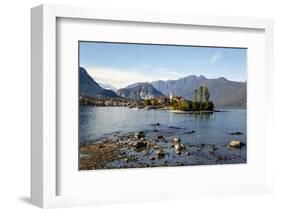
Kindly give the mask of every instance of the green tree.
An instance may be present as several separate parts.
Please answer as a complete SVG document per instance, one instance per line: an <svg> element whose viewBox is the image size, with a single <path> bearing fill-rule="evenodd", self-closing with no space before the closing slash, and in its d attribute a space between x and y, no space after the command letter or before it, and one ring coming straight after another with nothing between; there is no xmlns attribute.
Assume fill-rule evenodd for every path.
<svg viewBox="0 0 281 213"><path fill-rule="evenodd" d="M183 101L184 102L180 102L179 105L179 110L186 111L188 110L188 106L187 102Z"/></svg>
<svg viewBox="0 0 281 213"><path fill-rule="evenodd" d="M170 102L168 98L165 98L164 101L165 106L169 106Z"/></svg>
<svg viewBox="0 0 281 213"><path fill-rule="evenodd" d="M199 102L202 103L203 101L203 88L201 85L199 88Z"/></svg>
<svg viewBox="0 0 281 213"><path fill-rule="evenodd" d="M144 105L147 106L151 106L152 104L151 105L151 100L148 99L144 101Z"/></svg>
<svg viewBox="0 0 281 213"><path fill-rule="evenodd" d="M209 101L208 104L207 110L208 108L208 110L212 110L213 111L215 107L213 103L214 102Z"/></svg>
<svg viewBox="0 0 281 213"><path fill-rule="evenodd" d="M187 106L187 110L190 111L191 111L193 106L193 102L188 100L186 100Z"/></svg>
<svg viewBox="0 0 281 213"><path fill-rule="evenodd" d="M204 98L205 100L203 101L209 102L210 96L209 91L207 86L205 86L204 89Z"/></svg>
<svg viewBox="0 0 281 213"><path fill-rule="evenodd" d="M200 110L204 110L202 111L208 110L208 102L203 102L201 103L200 104Z"/></svg>
<svg viewBox="0 0 281 213"><path fill-rule="evenodd" d="M200 102L193 102L192 106L192 110L195 111L199 111L200 109Z"/></svg>
<svg viewBox="0 0 281 213"><path fill-rule="evenodd" d="M170 103L174 110L178 110L179 108L179 106L177 102L173 100L172 99L171 103Z"/></svg>
<svg viewBox="0 0 281 213"><path fill-rule="evenodd" d="M194 91L194 102L198 102L198 90L196 88Z"/></svg>

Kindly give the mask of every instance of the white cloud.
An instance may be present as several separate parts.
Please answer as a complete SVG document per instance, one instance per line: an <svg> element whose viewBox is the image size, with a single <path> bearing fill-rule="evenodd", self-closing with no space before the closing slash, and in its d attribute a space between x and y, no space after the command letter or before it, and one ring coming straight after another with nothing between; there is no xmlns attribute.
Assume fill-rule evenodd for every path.
<svg viewBox="0 0 281 213"><path fill-rule="evenodd" d="M85 66L85 68L90 76L92 76L96 81L105 83L110 84L115 87L119 89L119 88L123 88L131 84L138 82L148 82L160 80L166 80L177 79L185 76L185 75L177 72L171 71L165 68L159 67L160 68L155 68L150 71L144 70L146 71L140 70L125 70L103 67L89 67Z"/></svg>
<svg viewBox="0 0 281 213"><path fill-rule="evenodd" d="M210 63L213 64L215 63L222 58L222 53L218 51L219 52L215 52L210 58Z"/></svg>

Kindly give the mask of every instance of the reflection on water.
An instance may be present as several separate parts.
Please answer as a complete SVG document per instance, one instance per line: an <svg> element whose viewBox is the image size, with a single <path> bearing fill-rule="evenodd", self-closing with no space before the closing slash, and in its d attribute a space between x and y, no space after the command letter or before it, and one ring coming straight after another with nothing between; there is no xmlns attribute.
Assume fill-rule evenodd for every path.
<svg viewBox="0 0 281 213"><path fill-rule="evenodd" d="M215 113L204 113L198 114L200 113L196 113L195 115L194 113L194 117L195 119L204 120L215 119Z"/></svg>
<svg viewBox="0 0 281 213"><path fill-rule="evenodd" d="M173 113L162 110L134 110L124 107L80 107L80 141L81 143L95 140L117 132L123 132L125 133L139 131L152 130L157 128L160 130L168 130L175 136L179 136L190 143L224 144L228 141L233 140L239 140L244 143L246 143L246 109L229 109L225 112L206 113L196 114L189 114ZM230 135L231 132L242 132L242 135ZM185 134L189 131L195 131L195 134ZM161 124L159 126L151 125L157 123ZM177 128L170 128L172 127L179 127Z"/></svg>

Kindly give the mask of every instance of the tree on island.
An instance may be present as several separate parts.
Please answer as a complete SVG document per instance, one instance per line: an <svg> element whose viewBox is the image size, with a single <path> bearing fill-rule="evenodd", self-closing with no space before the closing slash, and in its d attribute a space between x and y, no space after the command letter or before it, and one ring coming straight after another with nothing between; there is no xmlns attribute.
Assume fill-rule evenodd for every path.
<svg viewBox="0 0 281 213"><path fill-rule="evenodd" d="M144 105L147 106L151 106L152 104L151 100L147 99L148 100L144 100Z"/></svg>
<svg viewBox="0 0 281 213"><path fill-rule="evenodd" d="M208 89L207 86L200 86L199 88L194 90L194 101L186 100L179 101L177 102L173 102L173 105L172 105L175 110L188 111L212 111L214 110L214 106L213 102L210 101L210 94Z"/></svg>
<svg viewBox="0 0 281 213"><path fill-rule="evenodd" d="M198 102L198 90L196 88L194 91L194 102Z"/></svg>
<svg viewBox="0 0 281 213"><path fill-rule="evenodd" d="M209 91L207 86L205 86L204 89L204 98L205 100L203 101L209 102L210 96Z"/></svg>
<svg viewBox="0 0 281 213"><path fill-rule="evenodd" d="M199 88L199 102L202 103L203 101L203 88L201 85Z"/></svg>

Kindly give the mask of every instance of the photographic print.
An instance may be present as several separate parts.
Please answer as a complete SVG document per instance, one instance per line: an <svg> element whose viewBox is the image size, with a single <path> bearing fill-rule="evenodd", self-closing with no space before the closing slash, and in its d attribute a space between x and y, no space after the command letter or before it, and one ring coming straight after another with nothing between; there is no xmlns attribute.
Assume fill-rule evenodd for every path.
<svg viewBox="0 0 281 213"><path fill-rule="evenodd" d="M85 41L79 41L78 59L79 93L79 170L86 170L136 168L186 166L213 165L247 163L247 158L247 52L247 48L231 48L176 45L122 43Z"/></svg>

